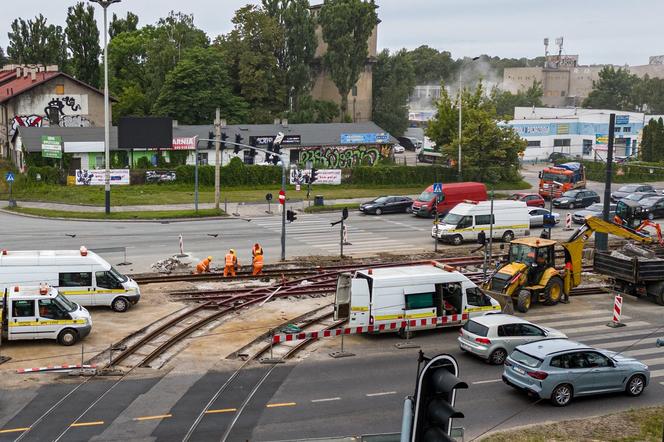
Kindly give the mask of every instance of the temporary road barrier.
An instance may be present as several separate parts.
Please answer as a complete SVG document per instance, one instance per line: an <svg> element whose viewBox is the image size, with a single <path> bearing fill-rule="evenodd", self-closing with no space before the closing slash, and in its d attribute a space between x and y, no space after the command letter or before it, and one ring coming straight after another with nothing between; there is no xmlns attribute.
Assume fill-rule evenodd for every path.
<svg viewBox="0 0 664 442"><path fill-rule="evenodd" d="M564 230L572 230L572 217L571 213L567 213L566 216L565 222L565 226Z"/></svg>
<svg viewBox="0 0 664 442"><path fill-rule="evenodd" d="M45 372L60 371L64 371L80 369L91 369L96 368L96 365L88 365L76 364L74 365L65 364L61 365L33 368L17 369L17 374L32 373Z"/></svg>
<svg viewBox="0 0 664 442"><path fill-rule="evenodd" d="M607 324L607 326L614 328L625 326L625 324L620 322L621 318L623 299L621 295L615 295L613 311L613 316L612 321Z"/></svg>
<svg viewBox="0 0 664 442"><path fill-rule="evenodd" d="M457 322L469 319L468 313L454 315L417 319L411 319L389 322L366 326L351 327L289 334L275 334L272 338L272 344L278 344L284 342L309 339L316 339L344 335L368 333L390 330L397 330L408 327L420 327L434 325L445 325L452 322Z"/></svg>

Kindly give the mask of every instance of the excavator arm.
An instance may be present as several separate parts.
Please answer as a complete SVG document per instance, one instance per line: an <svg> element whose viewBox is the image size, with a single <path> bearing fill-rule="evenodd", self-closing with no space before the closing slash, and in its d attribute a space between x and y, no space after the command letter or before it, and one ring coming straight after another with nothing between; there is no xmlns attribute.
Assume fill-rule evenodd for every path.
<svg viewBox="0 0 664 442"><path fill-rule="evenodd" d="M587 217L584 225L575 231L567 242L561 244L565 251L565 262L566 271L564 281L564 289L567 294L575 287L581 283L582 261L582 254L585 243L594 232L610 234L642 243L646 244L650 244L654 242L653 238L645 232L629 228L611 221L606 221L597 217Z"/></svg>

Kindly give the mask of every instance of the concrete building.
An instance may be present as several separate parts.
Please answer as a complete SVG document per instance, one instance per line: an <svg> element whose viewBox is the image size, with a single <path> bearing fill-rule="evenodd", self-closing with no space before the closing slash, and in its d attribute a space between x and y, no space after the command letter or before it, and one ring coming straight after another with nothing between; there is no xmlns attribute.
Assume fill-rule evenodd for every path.
<svg viewBox="0 0 664 442"><path fill-rule="evenodd" d="M505 122L529 143L522 160L527 161L546 160L552 152L562 152L574 157L586 159L606 159L606 154L609 129L609 114L616 113L614 152L615 157L637 155L646 116L642 113L592 109L536 108L526 107L515 107L515 119Z"/></svg>
<svg viewBox="0 0 664 442"><path fill-rule="evenodd" d="M18 164L22 164L21 151L14 146L19 127L88 127L103 126L104 120L103 92L68 75L58 71L58 66L31 66L10 65L0 68L0 154L4 157L10 157Z"/></svg>
<svg viewBox="0 0 664 442"><path fill-rule="evenodd" d="M594 81L599 81L599 72L607 65L598 65L586 66L578 65L578 56L574 55L562 56L549 56L545 67L538 67L505 68L503 76L502 88L513 93L527 90L536 81L542 83L543 93L542 101L545 106L559 107L564 106L580 106L592 90ZM664 65L662 61L663 57L650 57L649 64L634 66L613 66L617 68L625 68L642 79L646 75L652 78L664 78Z"/></svg>
<svg viewBox="0 0 664 442"><path fill-rule="evenodd" d="M373 165L380 159L392 157L392 147L398 141L374 123L288 124L238 125L225 126L221 131L228 136L227 141L234 142L238 134L243 139L240 143L265 148L279 131L285 134L281 149L289 153L291 163L312 161L316 165L328 168L344 168L356 165ZM59 137L64 154L71 154L70 173L78 169L94 169L104 167L104 134L103 127L74 128L64 127L19 127L16 143L23 153L39 154L42 150L42 136ZM173 150L187 151L187 164L194 164L196 139L207 139L214 129L213 125L173 126L173 149L160 151L167 159ZM222 153L222 164L227 164L233 157L238 157L248 164L265 164L265 154L258 152L252 157L248 149L235 154L231 144ZM128 150L128 162L134 167L142 157L156 165L157 150ZM202 140L198 145L198 160L200 165L215 164L215 149ZM117 127L111 127L110 151L118 151Z"/></svg>
<svg viewBox="0 0 664 442"><path fill-rule="evenodd" d="M372 117L372 98L373 76L372 70L377 56L377 43L378 21L368 41L368 55L364 69L361 73L358 81L348 95L348 113L351 117L353 122L357 123L370 121ZM317 26L316 33L318 44L315 54L314 67L314 80L311 95L314 99L332 101L341 104L341 97L337 88L323 64L323 58L327 50L327 45L323 39L321 26ZM323 4L310 6L313 16L318 16Z"/></svg>

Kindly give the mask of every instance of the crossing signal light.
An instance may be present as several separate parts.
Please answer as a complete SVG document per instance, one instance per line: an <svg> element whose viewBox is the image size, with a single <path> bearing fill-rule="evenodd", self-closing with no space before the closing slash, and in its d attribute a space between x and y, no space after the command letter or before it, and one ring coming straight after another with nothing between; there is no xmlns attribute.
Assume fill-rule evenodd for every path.
<svg viewBox="0 0 664 442"><path fill-rule="evenodd" d="M288 209L286 215L287 220L292 223L293 222L297 219L296 213L292 210Z"/></svg>
<svg viewBox="0 0 664 442"><path fill-rule="evenodd" d="M214 137L215 139L214 133L213 131L209 131L208 136L208 140L207 145L208 149L212 149L214 148L213 141Z"/></svg>
<svg viewBox="0 0 664 442"><path fill-rule="evenodd" d="M271 160L274 165L277 165L279 163L280 159L281 158L277 155L272 155L272 156Z"/></svg>
<svg viewBox="0 0 664 442"><path fill-rule="evenodd" d="M310 183L315 183L318 178L318 170L314 168L311 169L310 179Z"/></svg>
<svg viewBox="0 0 664 442"><path fill-rule="evenodd" d="M238 145L236 144L242 144L243 140L242 136L240 134L236 134L235 137L235 141L236 145L234 147L234 154L238 154L242 148Z"/></svg>
<svg viewBox="0 0 664 442"><path fill-rule="evenodd" d="M221 135L221 148L223 149L227 147L225 142L226 142L227 138L228 140L228 136L226 133L222 132Z"/></svg>
<svg viewBox="0 0 664 442"><path fill-rule="evenodd" d="M347 219L349 215L348 208L346 207L344 207L342 211L342 219L345 220Z"/></svg>
<svg viewBox="0 0 664 442"><path fill-rule="evenodd" d="M457 389L468 388L467 384L458 378L459 372L458 364L455 358L450 355L442 354L429 359L420 352L419 363L425 362L425 366L419 374L415 393L413 423L411 437L411 442L451 441L452 422L454 418L464 418L463 413L454 409Z"/></svg>

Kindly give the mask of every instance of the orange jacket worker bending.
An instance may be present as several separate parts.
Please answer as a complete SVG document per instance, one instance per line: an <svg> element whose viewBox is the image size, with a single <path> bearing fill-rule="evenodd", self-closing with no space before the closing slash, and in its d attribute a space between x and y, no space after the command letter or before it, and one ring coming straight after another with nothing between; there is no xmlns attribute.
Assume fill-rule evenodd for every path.
<svg viewBox="0 0 664 442"><path fill-rule="evenodd" d="M196 274L200 274L210 272L210 265L212 260L212 256L208 256L208 257L202 260L198 263L194 272Z"/></svg>

